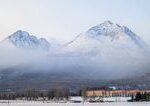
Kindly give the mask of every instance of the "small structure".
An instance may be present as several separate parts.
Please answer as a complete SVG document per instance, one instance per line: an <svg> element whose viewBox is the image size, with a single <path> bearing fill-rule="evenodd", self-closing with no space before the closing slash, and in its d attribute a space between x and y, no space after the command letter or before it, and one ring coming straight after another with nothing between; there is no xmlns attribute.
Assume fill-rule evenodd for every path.
<svg viewBox="0 0 150 106"><path fill-rule="evenodd" d="M150 93L150 90L93 90L89 89L91 90L86 90L86 94L85 92L87 98L88 97L129 97L134 96L138 93L142 93L140 94L146 93L144 92Z"/></svg>

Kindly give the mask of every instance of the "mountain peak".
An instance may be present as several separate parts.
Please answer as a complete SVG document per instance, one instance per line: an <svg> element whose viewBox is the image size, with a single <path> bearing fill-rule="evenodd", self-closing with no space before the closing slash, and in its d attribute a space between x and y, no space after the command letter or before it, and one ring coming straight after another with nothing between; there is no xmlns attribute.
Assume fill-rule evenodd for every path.
<svg viewBox="0 0 150 106"><path fill-rule="evenodd" d="M8 39L12 44L18 48L25 49L43 49L48 50L50 48L50 44L49 43L46 39L42 38L39 38L39 39L35 36L31 35L27 32L25 31L19 30L17 31L11 35L7 38L5 39Z"/></svg>
<svg viewBox="0 0 150 106"><path fill-rule="evenodd" d="M23 32L28 33L27 31L19 30L18 30L15 32L13 33L25 33Z"/></svg>
<svg viewBox="0 0 150 106"><path fill-rule="evenodd" d="M101 24L111 25L114 23L109 20L106 21L105 21Z"/></svg>
<svg viewBox="0 0 150 106"><path fill-rule="evenodd" d="M11 35L15 37L15 36L18 37L22 37L20 38L24 37L28 37L29 35L29 33L25 31L19 30L15 32ZM9 37L11 37L10 35Z"/></svg>
<svg viewBox="0 0 150 106"><path fill-rule="evenodd" d="M141 40L139 36L138 36L132 31L127 27L126 26L122 26L118 24L116 24L110 21L104 21L104 22L93 27L89 29L86 33L87 36L92 38L99 39L103 39L100 37L106 37L110 39L110 41L114 41L117 40L122 39L122 41L126 39L130 40L135 43L139 46L141 46L141 47L145 45L143 41Z"/></svg>
<svg viewBox="0 0 150 106"><path fill-rule="evenodd" d="M93 27L88 30L87 33L90 37L98 37L102 35L107 36L111 36L112 37L116 35L120 32L122 31L122 27L120 25L116 24L112 23L114 22L108 21L106 21Z"/></svg>

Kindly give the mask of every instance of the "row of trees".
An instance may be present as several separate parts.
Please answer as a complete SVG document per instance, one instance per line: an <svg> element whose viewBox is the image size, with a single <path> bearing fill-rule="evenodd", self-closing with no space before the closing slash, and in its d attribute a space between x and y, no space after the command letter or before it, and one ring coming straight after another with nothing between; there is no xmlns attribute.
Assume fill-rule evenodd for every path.
<svg viewBox="0 0 150 106"><path fill-rule="evenodd" d="M137 101L150 101L150 93L144 92L146 93L140 94L142 93L137 93L134 100Z"/></svg>
<svg viewBox="0 0 150 106"><path fill-rule="evenodd" d="M13 100L20 99L24 100L22 99L27 100L39 100L37 99L46 100L53 100L51 99L58 100L62 100L66 99L66 100L68 99L70 94L68 89L62 88L54 88L52 89L51 89L47 91L41 91L33 89L28 89L23 91L17 92L1 92L0 95L0 100Z"/></svg>

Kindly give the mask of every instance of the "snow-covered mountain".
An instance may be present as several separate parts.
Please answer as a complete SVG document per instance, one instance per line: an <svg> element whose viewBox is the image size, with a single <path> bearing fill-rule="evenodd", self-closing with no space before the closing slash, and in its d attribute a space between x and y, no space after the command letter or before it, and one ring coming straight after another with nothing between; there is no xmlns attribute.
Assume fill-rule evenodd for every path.
<svg viewBox="0 0 150 106"><path fill-rule="evenodd" d="M33 50L37 49L41 50L39 49L44 50L49 50L50 46L50 43L44 38L39 38L39 39L35 36L29 34L28 32L19 30L18 31L7 37L3 42L5 42L6 45L6 41L8 43L10 43L14 46L21 49L28 49Z"/></svg>
<svg viewBox="0 0 150 106"><path fill-rule="evenodd" d="M137 45L141 47L144 47L145 46L144 42L139 38L141 37L139 37L127 27L125 26L121 26L117 24L115 24L110 21L105 21L105 22L93 27L89 29L86 33L89 37L92 37L98 39L102 36L106 36L110 37L111 42L112 41L124 39L125 41L125 39L132 40L132 42L133 42Z"/></svg>
<svg viewBox="0 0 150 106"><path fill-rule="evenodd" d="M116 24L109 21L105 21L104 23L98 25L91 28L84 33L80 34L76 38L64 45L58 47L55 41L51 41L51 46L48 41L42 38L38 39L37 37L33 36L28 33L24 31L18 31L8 37L2 42L0 44L4 45L5 47L0 48L0 84L9 85L17 85L14 87L21 86L27 86L37 84L41 86L42 84L47 85L47 84L58 85L55 83L60 81L60 85L65 83L62 81L69 81L74 85L76 81L80 82L82 79L86 82L90 80L107 80L135 78L139 78L148 74L150 69L149 63L150 64L150 54L147 50L147 46L142 39L133 32L127 27ZM41 49L48 50L50 47L50 51L46 52L41 51ZM36 49L40 49L40 51L28 51L28 49L32 50ZM15 83L19 79L21 85ZM12 46L18 49L12 49L11 51ZM143 79L143 81L148 82L147 80ZM10 45L9 49L6 45ZM49 81L55 82L51 84ZM57 46L53 46L54 43ZM82 85L81 83L76 85ZM139 81L137 79L137 84ZM146 77L149 78L149 76Z"/></svg>
<svg viewBox="0 0 150 106"><path fill-rule="evenodd" d="M149 70L150 56L148 51L147 46L142 39L133 32L128 28L126 26L122 26L109 21L105 21L105 22L91 28L87 31L86 32L79 35L73 40L64 45L60 52L64 55L67 56L75 58L77 57L80 59L75 59L76 63L73 64L79 64L80 66L87 67L84 70L88 72L93 76L99 75L98 76L99 78L101 74L102 76L100 77L107 76L109 77L107 78L115 78L119 77L121 78L129 76L142 75L140 74L144 73Z"/></svg>
<svg viewBox="0 0 150 106"><path fill-rule="evenodd" d="M134 50L137 49L141 49L146 47L146 45L143 40L128 28L126 26L122 26L111 22L112 21L105 21L105 22L91 28L89 30L82 34L78 35L75 39L68 43L67 43L63 49L66 52L70 52L73 54L83 55L88 54L89 55L98 54L96 53L101 54L106 52L108 54L113 54L111 53L120 51L127 52L132 49Z"/></svg>

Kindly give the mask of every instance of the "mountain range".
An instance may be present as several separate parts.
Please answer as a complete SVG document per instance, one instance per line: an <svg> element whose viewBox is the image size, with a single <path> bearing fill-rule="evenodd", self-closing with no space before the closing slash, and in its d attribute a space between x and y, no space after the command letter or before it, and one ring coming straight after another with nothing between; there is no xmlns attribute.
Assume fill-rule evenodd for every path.
<svg viewBox="0 0 150 106"><path fill-rule="evenodd" d="M83 82L95 80L101 81L112 80L129 79L133 78L137 79L147 75L150 71L149 62L150 64L148 45L137 35L133 32L127 27L116 24L110 21L106 21L102 23L90 28L84 33L77 35L72 41L68 42L56 49L51 49L53 44L49 42L44 38L38 38L35 36L29 34L28 32L19 30L6 38L0 42L0 56L2 57L0 63L0 85L7 87L12 87L13 84L16 89L17 87L30 86L32 85L38 87L42 85L45 86L61 85L65 84L69 86L78 85L83 85L79 82ZM142 79L142 81L146 81L147 84L147 80ZM77 80L78 84L73 82Z"/></svg>

